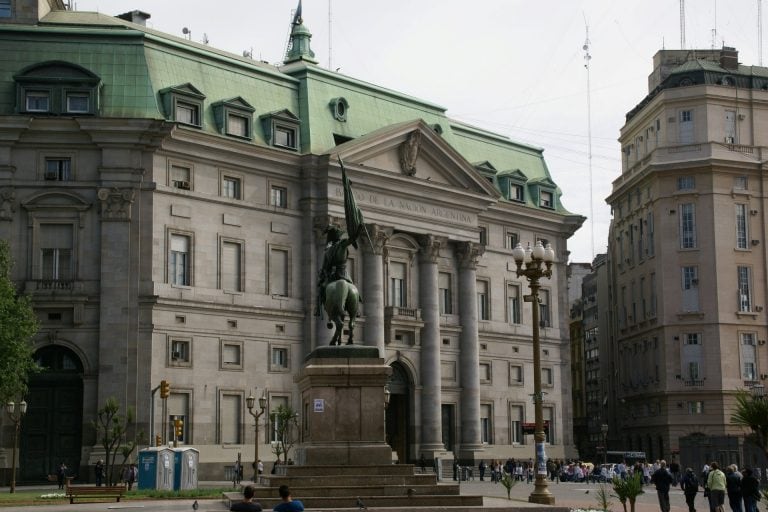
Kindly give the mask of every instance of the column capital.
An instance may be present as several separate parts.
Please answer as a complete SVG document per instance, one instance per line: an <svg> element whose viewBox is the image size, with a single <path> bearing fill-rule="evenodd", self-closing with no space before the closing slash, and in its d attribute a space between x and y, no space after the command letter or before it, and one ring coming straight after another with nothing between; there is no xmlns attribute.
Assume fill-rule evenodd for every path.
<svg viewBox="0 0 768 512"><path fill-rule="evenodd" d="M111 188L100 188L97 193L98 198L101 206L101 213L102 221L130 221L132 204L135 197L135 190L132 188L127 188L121 189L116 186Z"/></svg>
<svg viewBox="0 0 768 512"><path fill-rule="evenodd" d="M366 228L370 236L371 246L368 244L363 244L369 251L376 255L380 255L384 254L385 246L393 231L394 228L382 226L378 224L366 224Z"/></svg>
<svg viewBox="0 0 768 512"><path fill-rule="evenodd" d="M422 262L437 263L437 259L439 256L439 251L447 244L447 239L443 237L438 237L431 234L426 235L419 236L420 252Z"/></svg>
<svg viewBox="0 0 768 512"><path fill-rule="evenodd" d="M476 269L478 261L485 251L485 245L472 242L459 242L457 245L457 254L460 267L463 268L472 270Z"/></svg>

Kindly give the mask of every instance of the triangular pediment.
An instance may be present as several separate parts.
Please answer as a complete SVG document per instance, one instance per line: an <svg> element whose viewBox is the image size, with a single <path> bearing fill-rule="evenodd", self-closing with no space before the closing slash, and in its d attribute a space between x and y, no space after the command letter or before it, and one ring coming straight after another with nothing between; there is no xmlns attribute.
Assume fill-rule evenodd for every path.
<svg viewBox="0 0 768 512"><path fill-rule="evenodd" d="M181 84L163 89L159 93L164 94L170 92L203 100L206 96L197 88L189 82L187 83Z"/></svg>
<svg viewBox="0 0 768 512"><path fill-rule="evenodd" d="M551 188L552 189L556 189L557 187L556 183L552 179L547 176L535 179L534 179L529 182L529 185L537 185L541 187Z"/></svg>
<svg viewBox="0 0 768 512"><path fill-rule="evenodd" d="M336 155L340 156L346 164L354 164L365 168L376 169L415 183L429 182L435 184L498 198L499 194L485 173L479 172L475 165L467 161L430 126L421 120L415 120L385 127L337 146L329 154L332 161L336 161Z"/></svg>
<svg viewBox="0 0 768 512"><path fill-rule="evenodd" d="M482 173L487 173L493 175L495 175L497 172L496 168L488 161L484 161L482 162L477 162L473 164L476 169Z"/></svg>
<svg viewBox="0 0 768 512"><path fill-rule="evenodd" d="M520 169L514 169L516 170L504 171L498 174L498 178L507 178L517 182L521 182L523 183L527 182L528 178Z"/></svg>
<svg viewBox="0 0 768 512"><path fill-rule="evenodd" d="M243 98L239 96L214 103L211 107L216 107L220 105L226 106L232 108L246 111L250 112L254 112L255 108Z"/></svg>
<svg viewBox="0 0 768 512"><path fill-rule="evenodd" d="M260 116L259 115L260 119L275 118L284 121L288 121L294 123L299 123L300 121L299 117L286 108L281 110L275 111L264 114Z"/></svg>

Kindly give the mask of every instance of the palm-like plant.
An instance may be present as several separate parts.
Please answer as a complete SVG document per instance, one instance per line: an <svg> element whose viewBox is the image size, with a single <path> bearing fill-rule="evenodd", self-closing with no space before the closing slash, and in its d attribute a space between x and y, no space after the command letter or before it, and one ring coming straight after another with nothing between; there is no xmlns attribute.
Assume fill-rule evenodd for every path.
<svg viewBox="0 0 768 512"><path fill-rule="evenodd" d="M637 496L644 493L642 482L642 476L638 473L633 474L625 479L618 477L614 477L612 481L613 488L615 495L621 503L625 512L627 512L627 508L626 504L628 500L630 504L630 511L635 512L635 507Z"/></svg>
<svg viewBox="0 0 768 512"><path fill-rule="evenodd" d="M504 471L503 475L500 481L505 488L507 492L508 499L511 499L511 492L512 488L516 485L517 481L513 479L511 474Z"/></svg>
<svg viewBox="0 0 768 512"><path fill-rule="evenodd" d="M768 456L768 400L753 398L750 393L744 390L738 390L736 397L736 406L731 418L731 423L735 425L750 429L752 431L746 438L762 449Z"/></svg>

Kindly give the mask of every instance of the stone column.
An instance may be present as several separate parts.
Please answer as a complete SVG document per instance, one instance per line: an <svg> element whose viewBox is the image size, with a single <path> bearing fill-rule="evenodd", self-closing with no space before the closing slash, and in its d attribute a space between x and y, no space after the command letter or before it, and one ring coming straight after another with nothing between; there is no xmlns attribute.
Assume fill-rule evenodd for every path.
<svg viewBox="0 0 768 512"><path fill-rule="evenodd" d="M463 242L458 245L457 252L460 270L459 277L459 305L460 321L462 328L460 340L460 373L462 390L460 408L461 433L460 437L461 441L460 450L464 452L477 450L482 447L480 431L479 347L476 280L476 265L484 250L484 246L469 242Z"/></svg>
<svg viewBox="0 0 768 512"><path fill-rule="evenodd" d="M366 241L361 242L364 249L364 267L362 288L363 294L363 309L365 316L365 327L363 339L364 344L378 347L380 356L386 360L384 310L385 305L384 294L384 280L383 259L384 247L388 238L388 233L380 226L371 223L367 228L371 238L372 246Z"/></svg>
<svg viewBox="0 0 768 512"><path fill-rule="evenodd" d="M443 241L431 235L424 235L420 241L421 248L419 273L420 277L419 291L421 313L424 324L421 334L421 355L422 411L421 423L422 429L421 449L426 452L446 449L442 442L441 387L441 376L438 271L437 259Z"/></svg>

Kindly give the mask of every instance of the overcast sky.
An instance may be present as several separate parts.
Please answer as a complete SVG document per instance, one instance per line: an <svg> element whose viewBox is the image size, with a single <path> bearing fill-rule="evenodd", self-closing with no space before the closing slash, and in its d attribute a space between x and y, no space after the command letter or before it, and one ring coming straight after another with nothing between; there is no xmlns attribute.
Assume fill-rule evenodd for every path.
<svg viewBox="0 0 768 512"><path fill-rule="evenodd" d="M353 77L446 106L450 116L542 148L554 181L562 188L565 208L589 218L569 243L572 262L590 262L594 253L605 252L611 212L605 203L612 181L620 174L620 150L617 140L626 113L647 95L647 77L652 70L652 56L660 49L681 48L680 0L476 0L472 2L453 0L304 0L302 19L313 35L312 46L321 65ZM284 54L292 12L299 0L219 0L212 2L181 0L72 0L78 10L114 15L136 9L150 13L149 27L181 36L185 26L197 42L207 37L211 46L239 54L251 50L255 58L279 64ZM685 6L685 48L737 47L740 63L759 65L758 0L689 0ZM585 26L589 25L592 147L592 195L590 189L586 70L584 56Z"/></svg>

